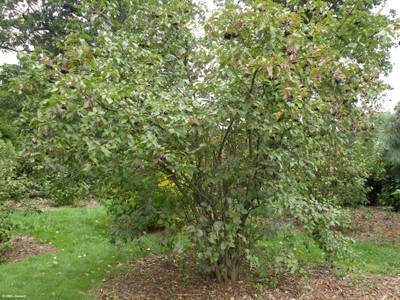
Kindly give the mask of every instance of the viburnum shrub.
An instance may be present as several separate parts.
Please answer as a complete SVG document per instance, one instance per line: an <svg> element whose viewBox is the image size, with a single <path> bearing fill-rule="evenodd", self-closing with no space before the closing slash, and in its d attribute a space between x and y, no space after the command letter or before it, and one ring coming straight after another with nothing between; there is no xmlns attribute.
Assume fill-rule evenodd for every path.
<svg viewBox="0 0 400 300"><path fill-rule="evenodd" d="M353 1L286 1L282 4L271 1L223 1L210 16L191 1L160 1L152 0L143 5L142 1L82 1L81 16L98 34L91 36L72 30L62 46L62 54L56 57L37 52L30 56L19 56L25 73L14 79L15 91L22 92L33 85L38 90L28 95L27 107L22 121L31 126L36 138L36 148L45 150L40 155L81 167L81 171L105 183L112 181L114 169L118 171L121 181L127 182L141 178L130 174L145 172L166 176L180 195L176 200L186 224L182 229L189 234L201 266L220 281L236 280L244 261L254 259L259 240L268 237L267 211L283 216L292 215L309 235L331 256L340 249L334 245L344 239L335 231L341 215L331 199L315 196L310 182L321 180L320 174L332 178L343 174L333 172L336 162L327 153L334 147L345 147L349 136L366 111L372 111L381 92L385 88L378 75L390 71L389 52L398 25L393 19L370 11L373 6L369 0Z"/></svg>

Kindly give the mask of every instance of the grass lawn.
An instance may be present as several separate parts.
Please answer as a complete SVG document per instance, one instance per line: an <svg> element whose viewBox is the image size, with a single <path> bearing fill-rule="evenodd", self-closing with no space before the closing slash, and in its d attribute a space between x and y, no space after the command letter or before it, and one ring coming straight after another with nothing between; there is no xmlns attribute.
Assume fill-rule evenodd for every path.
<svg viewBox="0 0 400 300"><path fill-rule="evenodd" d="M359 257L355 265L356 269L362 272L378 275L396 275L400 274L400 244L390 245L381 244L377 244L372 242L364 241L357 241L353 246L354 251Z"/></svg>
<svg viewBox="0 0 400 300"><path fill-rule="evenodd" d="M354 254L353 260L335 260L335 264L339 269L348 270L353 273L360 274L366 274L390 276L400 274L400 244L396 243L392 244L384 244L369 240L355 240L354 244L348 245ZM284 237L280 235L268 241L262 241L260 244L266 247L266 249L274 249L271 259L273 263L274 256L283 253L284 249L290 249L298 260L304 263L320 264L324 264L324 256L322 252L316 245L311 242L311 248L305 248L305 241L309 241L310 238L301 233L297 233L295 237L295 241L294 245L286 243ZM346 273L349 271L343 271Z"/></svg>
<svg viewBox="0 0 400 300"><path fill-rule="evenodd" d="M0 264L0 297L14 296L23 296L27 299L95 299L85 294L86 291L93 289L100 285L106 276L124 271L129 260L145 256L148 252L159 252L155 236L148 236L142 239L139 246L129 245L123 249L118 249L109 243L108 230L109 219L103 206L94 208L62 208L55 210L48 210L41 213L32 213L27 215L15 214L12 218L20 224L19 228L13 234L18 235L33 235L36 241L50 243L56 248L58 252L29 257L22 262Z"/></svg>

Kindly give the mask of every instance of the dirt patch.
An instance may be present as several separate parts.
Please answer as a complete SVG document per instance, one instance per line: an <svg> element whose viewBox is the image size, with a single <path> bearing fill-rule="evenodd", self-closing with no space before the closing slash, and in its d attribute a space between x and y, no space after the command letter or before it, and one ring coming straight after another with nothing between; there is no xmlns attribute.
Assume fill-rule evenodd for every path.
<svg viewBox="0 0 400 300"><path fill-rule="evenodd" d="M90 200L79 200L75 201L73 205L59 206L47 200L37 207L42 211L49 210L56 210L65 207L87 208L94 208L99 206L99 202L93 199L88 199Z"/></svg>
<svg viewBox="0 0 400 300"><path fill-rule="evenodd" d="M380 209L378 208L370 207L368 208L358 208L353 211L355 227L354 229L347 232L348 235L359 240L367 240L382 244L400 244L400 213L397 213Z"/></svg>
<svg viewBox="0 0 400 300"><path fill-rule="evenodd" d="M100 205L98 201L95 199L92 199L88 200L81 200L74 203L74 207L85 208L94 208L99 206Z"/></svg>
<svg viewBox="0 0 400 300"><path fill-rule="evenodd" d="M73 206L58 206L47 199L41 198L33 198L35 199L24 200L19 202L10 200L5 202L6 206L12 211L25 212L40 212L48 210L56 210L63 207L69 207L88 208L92 208L96 207L100 205L98 201L94 199L80 200L75 202Z"/></svg>
<svg viewBox="0 0 400 300"><path fill-rule="evenodd" d="M2 255L6 260L8 262L16 262L21 261L31 256L52 252L55 252L56 250L52 245L48 244L37 243L33 237L25 236L14 236L11 240L11 248L4 251Z"/></svg>
<svg viewBox="0 0 400 300"><path fill-rule="evenodd" d="M306 268L307 276L288 274L280 275L277 279L276 284L277 288L271 288L267 281L255 280L255 276L241 276L247 280L231 284L219 284L198 271L190 257L182 258L173 255L165 256L158 256L152 255L147 258L131 262L129 273L123 276L111 278L106 281L103 287L94 292L99 299L194 299L198 300L209 299L277 299L321 299L400 299L400 276L388 276L358 275L350 274L344 277L336 276L330 268L322 266L310 266ZM356 239L366 239L380 243L400 243L400 214L381 210L377 208L354 209L354 229L346 233Z"/></svg>

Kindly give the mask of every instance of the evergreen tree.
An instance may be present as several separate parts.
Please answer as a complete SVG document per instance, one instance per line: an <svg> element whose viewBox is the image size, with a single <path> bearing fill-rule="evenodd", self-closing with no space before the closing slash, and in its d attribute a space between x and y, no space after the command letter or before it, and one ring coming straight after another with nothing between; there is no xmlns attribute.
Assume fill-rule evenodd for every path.
<svg viewBox="0 0 400 300"><path fill-rule="evenodd" d="M384 159L387 161L391 168L392 174L400 179L400 106L398 103L394 112L386 116L382 127L381 136L382 150Z"/></svg>
<svg viewBox="0 0 400 300"><path fill-rule="evenodd" d="M80 1L76 0L39 0L30 0L26 1L14 0L0 0L0 50L17 52L22 50L30 52L34 49L39 48L45 50L54 55L59 52L59 44L62 43L67 33L67 24L73 19L77 20L79 13L77 6Z"/></svg>

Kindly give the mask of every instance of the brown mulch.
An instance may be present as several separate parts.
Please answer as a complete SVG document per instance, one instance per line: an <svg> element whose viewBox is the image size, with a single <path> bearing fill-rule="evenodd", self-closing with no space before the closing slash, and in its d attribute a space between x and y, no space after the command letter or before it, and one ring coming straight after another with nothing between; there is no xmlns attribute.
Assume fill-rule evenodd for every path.
<svg viewBox="0 0 400 300"><path fill-rule="evenodd" d="M323 300L327 299L362 299L366 300L385 299L400 299L400 276L382 276L364 275L362 276L350 274L345 277L336 276L331 269L320 266L307 269L308 277L306 280L299 275L284 275L280 276L277 289L265 291L263 299L305 299L310 300L319 299Z"/></svg>
<svg viewBox="0 0 400 300"><path fill-rule="evenodd" d="M382 244L387 244L391 245L396 244L400 244L400 213L395 213L390 211L386 211L376 207L370 207L366 208L359 208L354 210L353 212L355 227L354 229L347 232L346 234L357 240L366 240Z"/></svg>
<svg viewBox="0 0 400 300"><path fill-rule="evenodd" d="M195 268L189 267L194 264L183 259L190 260L188 256L184 258L174 255L156 256L158 255L150 255L149 257L131 262L131 268L128 274L121 277L111 278L107 281L105 286L98 290L98 299L113 299L116 295L120 299L197 299L231 299L232 295L238 299L254 299L254 289L249 282L240 281L235 284L220 284L201 273Z"/></svg>
<svg viewBox="0 0 400 300"><path fill-rule="evenodd" d="M383 276L350 274L344 277L340 277L334 274L330 268L322 266L307 266L307 276L288 274L283 274L278 277L276 288L272 288L265 282L258 282L254 277L242 276L248 279L232 284L220 284L199 272L190 257L182 258L175 255L162 256L150 255L149 257L131 262L129 271L126 275L107 279L102 287L94 292L100 300L117 299L131 300L140 299L222 299L232 300L237 299L307 299L311 300L318 299L400 299L400 276ZM354 229L346 233L356 239L366 239L381 243L400 243L400 214L383 211L377 208L354 209Z"/></svg>
<svg viewBox="0 0 400 300"><path fill-rule="evenodd" d="M49 244L37 243L33 237L27 236L15 236L11 238L11 248L6 250L2 253L2 257L4 257L7 262L16 262L21 261L31 256L52 252L55 252L56 250L53 246Z"/></svg>
<svg viewBox="0 0 400 300"><path fill-rule="evenodd" d="M195 299L202 300L213 299L217 300L250 299L305 299L309 300L320 299L400 299L400 276L363 276L349 275L345 277L335 276L330 269L322 266L311 267L307 270L308 276L304 278L300 275L284 274L279 276L276 288L269 288L268 284L258 285L256 281L240 281L234 284L221 284L188 267L192 262L184 262L174 255L166 256L152 255L146 258L132 262L130 272L123 276L108 279L103 287L96 291L97 298L103 300L119 299L124 300L149 299Z"/></svg>

